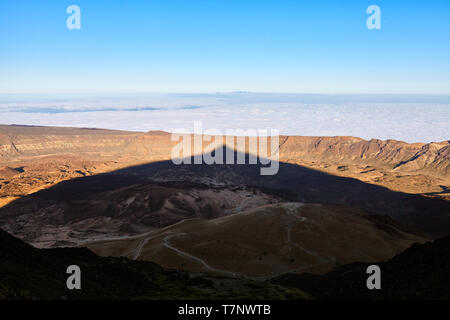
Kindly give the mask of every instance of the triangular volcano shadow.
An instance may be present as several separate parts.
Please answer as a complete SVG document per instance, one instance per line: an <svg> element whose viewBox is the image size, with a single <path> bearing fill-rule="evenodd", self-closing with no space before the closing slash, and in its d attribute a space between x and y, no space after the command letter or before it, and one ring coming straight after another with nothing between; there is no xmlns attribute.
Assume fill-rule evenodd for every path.
<svg viewBox="0 0 450 320"><path fill-rule="evenodd" d="M48 189L37 192L15 201L0 209L0 226L10 222L9 218L19 216L22 210L22 206L26 205L38 213L42 206L57 205L81 217L84 209L80 204L86 199L95 197L106 191L116 190L127 186L154 183L163 183L187 187L191 186L205 188L217 186L251 186L282 196L286 201L346 205L362 209L372 214L387 215L407 225L434 237L444 236L450 234L450 203L446 201L422 196L393 191L381 186L369 184L356 179L336 176L299 165L280 162L277 174L264 176L260 174L261 167L265 167L259 160L257 164L249 164L249 155L222 146L221 154L233 153L234 164L217 164L194 164L194 155L183 160L191 160L191 164L176 165L170 160L148 163L125 168L111 172L64 181ZM245 157L247 164L235 164L238 157ZM71 218L67 214L62 220L66 221ZM96 214L103 215L102 211Z"/></svg>
<svg viewBox="0 0 450 320"><path fill-rule="evenodd" d="M250 165L262 175L274 175L278 173L279 163L278 158L278 154L274 152L271 156L271 159L266 156L258 156L258 150L255 150L255 153L242 152L224 145L221 145L216 148L208 152L204 152L199 154L181 158L176 158L171 161L177 164L194 165ZM268 168L273 168L272 172L268 172ZM271 152L269 151L265 153Z"/></svg>

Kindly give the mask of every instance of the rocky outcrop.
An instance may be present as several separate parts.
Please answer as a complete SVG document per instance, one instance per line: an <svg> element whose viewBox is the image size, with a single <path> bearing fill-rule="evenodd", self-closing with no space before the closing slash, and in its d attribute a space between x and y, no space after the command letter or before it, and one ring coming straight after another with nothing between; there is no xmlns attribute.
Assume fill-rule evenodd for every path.
<svg viewBox="0 0 450 320"><path fill-rule="evenodd" d="M447 177L450 177L450 141L446 141L437 143L421 143L409 144L404 142L393 140L388 140L384 141L375 139L369 141L358 138L350 137L300 137L295 136L287 138L280 150L280 159L300 159L308 161L327 161L331 163L350 164L355 164L374 165L388 169L394 169L400 171L412 171L416 172L421 171L425 173Z"/></svg>
<svg viewBox="0 0 450 320"><path fill-rule="evenodd" d="M19 174L20 174L20 170L11 168L7 166L3 166L5 167L0 167L0 178L7 179L11 178Z"/></svg>

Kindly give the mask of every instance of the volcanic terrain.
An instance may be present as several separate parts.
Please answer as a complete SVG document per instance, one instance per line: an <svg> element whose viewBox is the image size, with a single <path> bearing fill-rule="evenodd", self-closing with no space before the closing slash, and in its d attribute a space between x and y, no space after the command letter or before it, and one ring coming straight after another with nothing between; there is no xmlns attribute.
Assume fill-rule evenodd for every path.
<svg viewBox="0 0 450 320"><path fill-rule="evenodd" d="M324 273L344 264L357 261L368 262L385 261L416 243L422 243L450 234L449 172L450 160L450 142L408 144L400 141L365 140L351 137L280 137L278 147L280 160L278 174L271 176L260 175L261 164L188 164L176 165L169 159L176 142L165 132L142 133L94 129L17 126L0 126L0 227L35 247L54 247L87 246L100 255L125 256L132 259L154 261L164 267L262 280L276 277L284 273ZM232 151L235 157L250 157L244 150L226 144L224 136L214 151L203 147L203 154Z"/></svg>

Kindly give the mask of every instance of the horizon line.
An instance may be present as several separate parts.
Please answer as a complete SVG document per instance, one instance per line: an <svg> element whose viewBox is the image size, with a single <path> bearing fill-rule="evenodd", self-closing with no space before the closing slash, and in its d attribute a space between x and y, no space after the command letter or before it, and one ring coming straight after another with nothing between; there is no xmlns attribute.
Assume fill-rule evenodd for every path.
<svg viewBox="0 0 450 320"><path fill-rule="evenodd" d="M392 93L386 92L332 92L294 92L272 91L258 91L236 90L231 91L175 91L171 92L151 91L140 91L134 92L130 91L126 92L106 92L102 91L96 92L0 92L0 95L132 95L175 95L179 94L188 95L202 94L207 95L230 94L273 94L296 95L315 95L332 96L355 95L362 95L367 96L371 95L398 96L450 96L450 92L446 93L437 93L413 92L415 93L399 92Z"/></svg>

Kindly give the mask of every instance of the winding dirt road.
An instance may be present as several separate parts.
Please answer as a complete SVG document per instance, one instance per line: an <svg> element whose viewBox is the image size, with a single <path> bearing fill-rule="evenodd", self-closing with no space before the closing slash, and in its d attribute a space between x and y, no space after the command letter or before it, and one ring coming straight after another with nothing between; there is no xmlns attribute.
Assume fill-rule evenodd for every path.
<svg viewBox="0 0 450 320"><path fill-rule="evenodd" d="M291 236L293 227L308 219L299 214L297 210L304 204L302 203L285 203L281 205L286 209L286 213L296 219L295 221L287 226L287 240L288 244L299 249L316 258L319 262L312 264L308 264L294 269L289 272L296 272L304 270L312 267L316 267L325 264L330 263L334 263L335 259L328 259L321 256L316 252L311 251L292 241Z"/></svg>
<svg viewBox="0 0 450 320"><path fill-rule="evenodd" d="M188 259L201 264L206 270L211 272L230 276L235 277L242 276L237 273L226 270L215 268L210 266L202 259L192 255L179 249L175 247L170 243L170 239L174 237L182 235L186 235L186 233L175 233L177 234L172 234L167 236L163 238L163 244L165 247L170 249L174 251L179 255L188 258Z"/></svg>
<svg viewBox="0 0 450 320"><path fill-rule="evenodd" d="M264 276L247 276L239 273L212 267L202 259L184 251L183 251L171 244L170 239L182 235L186 235L186 233L176 233L168 235L163 238L163 245L167 248L173 251L179 255L199 264L202 265L205 270L210 272L235 277L237 277L255 280L268 280L278 276L287 272L296 272L329 263L334 263L334 258L328 259L321 256L316 252L308 250L297 243L293 242L291 236L293 227L307 220L307 218L300 216L298 209L302 207L304 203L283 203L280 204L288 215L295 218L295 220L286 226L286 231L287 243L291 246L299 249L316 258L318 262L313 264L303 265L297 268L276 273L272 273ZM141 241L135 251L134 259L138 258L142 251L142 249L151 237L147 237Z"/></svg>

